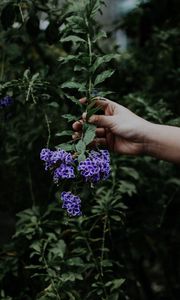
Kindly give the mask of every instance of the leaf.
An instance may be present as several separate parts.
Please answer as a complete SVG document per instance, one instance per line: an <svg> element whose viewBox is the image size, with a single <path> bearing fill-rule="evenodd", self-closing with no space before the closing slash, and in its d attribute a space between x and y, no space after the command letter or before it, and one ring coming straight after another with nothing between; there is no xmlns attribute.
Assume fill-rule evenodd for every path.
<svg viewBox="0 0 180 300"><path fill-rule="evenodd" d="M125 279L121 278L119 279L115 279L106 283L105 286L111 286L111 290L110 288L111 292L113 292L115 290L119 289L125 281Z"/></svg>
<svg viewBox="0 0 180 300"><path fill-rule="evenodd" d="M86 158L85 154L83 153L81 153L78 157L78 162L84 161Z"/></svg>
<svg viewBox="0 0 180 300"><path fill-rule="evenodd" d="M77 89L80 91L85 91L86 89L85 90L85 86L86 85L82 84L76 82L70 81L68 81L64 83L61 85L61 88Z"/></svg>
<svg viewBox="0 0 180 300"><path fill-rule="evenodd" d="M99 39L106 38L107 38L107 35L105 31L101 30L102 31L98 32L93 41L93 43L96 43Z"/></svg>
<svg viewBox="0 0 180 300"><path fill-rule="evenodd" d="M54 108L59 108L59 104L56 102L52 102L47 105L50 106Z"/></svg>
<svg viewBox="0 0 180 300"><path fill-rule="evenodd" d="M64 96L70 100L77 105L81 107L82 107L82 105L79 100L80 99L76 99L74 96L70 95L66 94L68 93L64 93Z"/></svg>
<svg viewBox="0 0 180 300"><path fill-rule="evenodd" d="M79 140L75 147L76 147L77 152L80 153L84 153L86 149L86 144L81 140Z"/></svg>
<svg viewBox="0 0 180 300"><path fill-rule="evenodd" d="M61 116L69 121L68 122L74 121L79 119L79 117L69 114L65 114Z"/></svg>
<svg viewBox="0 0 180 300"><path fill-rule="evenodd" d="M63 258L66 250L66 245L64 241L65 240L59 240L58 243L54 244L54 247L50 249L50 252L54 254L56 256L54 257L59 257Z"/></svg>
<svg viewBox="0 0 180 300"><path fill-rule="evenodd" d="M129 194L127 195L131 196L136 193L137 193L136 187L135 184L132 183L124 180L120 180L119 183L119 185L118 190L120 194Z"/></svg>
<svg viewBox="0 0 180 300"><path fill-rule="evenodd" d="M68 56L63 56L58 59L58 61L62 64L72 61L76 61L77 57L78 56L70 55L66 55Z"/></svg>
<svg viewBox="0 0 180 300"><path fill-rule="evenodd" d="M72 136L73 133L75 133L71 130L65 130L59 133L57 133L54 135L60 137L63 136Z"/></svg>
<svg viewBox="0 0 180 300"><path fill-rule="evenodd" d="M97 68L101 66L101 65L106 63L112 60L113 59L118 59L122 56L119 54L108 54L97 58L92 66L91 70L93 71L91 72L95 72Z"/></svg>
<svg viewBox="0 0 180 300"><path fill-rule="evenodd" d="M61 42L66 42L70 41L74 43L81 42L86 43L86 40L83 39L78 36L72 35L70 35L64 38L61 38Z"/></svg>
<svg viewBox="0 0 180 300"><path fill-rule="evenodd" d="M84 266L84 264L83 260L79 257L72 257L74 258L70 258L66 260L67 265L72 266Z"/></svg>
<svg viewBox="0 0 180 300"><path fill-rule="evenodd" d="M103 72L97 76L95 80L94 85L95 86L103 82L108 78L112 76L115 71L113 70L107 70Z"/></svg>
<svg viewBox="0 0 180 300"><path fill-rule="evenodd" d="M35 241L30 247L31 248L36 251L36 252L41 253L41 246L39 241Z"/></svg>
<svg viewBox="0 0 180 300"><path fill-rule="evenodd" d="M83 141L85 144L86 145L90 144L94 139L96 134L96 126L92 124L88 124L87 130L85 132L83 139Z"/></svg>
<svg viewBox="0 0 180 300"><path fill-rule="evenodd" d="M64 143L62 143L58 145L55 147L58 151L58 149L62 149L66 151L74 151L75 149L75 148L74 144Z"/></svg>

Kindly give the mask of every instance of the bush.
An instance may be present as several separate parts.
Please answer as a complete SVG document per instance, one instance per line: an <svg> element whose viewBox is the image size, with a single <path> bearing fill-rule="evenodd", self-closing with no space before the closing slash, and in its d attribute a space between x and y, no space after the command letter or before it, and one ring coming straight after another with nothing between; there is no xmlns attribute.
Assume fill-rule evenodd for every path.
<svg viewBox="0 0 180 300"><path fill-rule="evenodd" d="M154 0L143 3L124 17L118 26L126 31L130 40L128 49L124 52L114 47L111 54L103 47L102 40L107 39L95 17L104 4L100 0L68 1L62 6L52 1L36 0L32 1L1 1L1 78L0 87L1 99L9 95L14 101L8 106L0 108L1 125L0 130L2 143L0 149L1 173L1 210L17 216L16 229L10 242L2 246L0 258L0 287L2 299L106 299L110 300L121 299L169 299L177 299L180 290L178 265L179 259L178 217L180 184L178 168L172 164L147 157L132 157L111 155L111 175L108 180L100 183L95 187L76 181L76 190L81 193L83 216L69 218L62 207L60 192L64 189L75 189L72 181L64 182L57 187L52 182L51 175L44 172L44 168L39 156L41 149L47 147L54 150L56 146L69 151L76 151L80 162L88 152L87 147L94 136L94 128L86 127L85 134L87 141L81 140L75 143L71 141L71 122L80 117L84 109L79 103L78 98L85 96L92 100L88 108L89 115L94 114L93 99L94 95L106 96L128 107L143 117L153 122L180 125L178 100L180 95L179 82L179 42L180 36L178 26L179 18L178 1L161 1L161 4ZM47 29L41 29L42 20L48 21Z"/></svg>

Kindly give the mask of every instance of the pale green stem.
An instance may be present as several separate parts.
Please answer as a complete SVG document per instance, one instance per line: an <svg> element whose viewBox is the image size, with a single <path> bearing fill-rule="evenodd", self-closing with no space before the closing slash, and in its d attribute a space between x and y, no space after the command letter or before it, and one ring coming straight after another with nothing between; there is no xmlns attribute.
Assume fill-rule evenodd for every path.
<svg viewBox="0 0 180 300"><path fill-rule="evenodd" d="M101 256L100 267L101 273L102 278L103 276L103 265L104 253L105 239L107 224L108 218L106 214L104 218L105 220L104 219L103 234L102 241Z"/></svg>
<svg viewBox="0 0 180 300"><path fill-rule="evenodd" d="M46 113L45 114L44 113L46 122L47 126L48 134L47 144L46 145L48 149L49 147L51 136L51 131L49 123L50 123L48 117Z"/></svg>

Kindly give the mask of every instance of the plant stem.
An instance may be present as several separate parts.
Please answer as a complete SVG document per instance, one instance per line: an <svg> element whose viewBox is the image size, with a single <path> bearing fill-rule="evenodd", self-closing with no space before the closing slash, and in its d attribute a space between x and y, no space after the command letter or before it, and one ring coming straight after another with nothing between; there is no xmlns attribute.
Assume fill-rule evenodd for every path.
<svg viewBox="0 0 180 300"><path fill-rule="evenodd" d="M103 266L104 252L105 240L106 230L108 218L106 214L104 218L105 219L104 222L103 231L102 244L101 253L100 268L101 275L103 278Z"/></svg>
<svg viewBox="0 0 180 300"><path fill-rule="evenodd" d="M88 41L88 45L89 57L89 72L88 87L88 101L90 101L92 92L92 78L90 69L92 65L92 46L89 32L87 36Z"/></svg>
<svg viewBox="0 0 180 300"><path fill-rule="evenodd" d="M48 117L46 113L45 114L44 113L46 122L47 126L48 134L47 144L46 145L48 149L49 147L51 136L51 131L49 123L50 123Z"/></svg>

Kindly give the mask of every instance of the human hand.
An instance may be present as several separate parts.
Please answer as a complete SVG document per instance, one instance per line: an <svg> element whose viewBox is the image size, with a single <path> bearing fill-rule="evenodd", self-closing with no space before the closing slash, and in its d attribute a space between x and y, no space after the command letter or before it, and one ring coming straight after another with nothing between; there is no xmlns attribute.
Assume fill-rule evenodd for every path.
<svg viewBox="0 0 180 300"><path fill-rule="evenodd" d="M104 145L111 150L121 154L125 154L136 155L145 153L146 143L146 137L150 129L151 123L138 116L123 106L116 103L108 99L102 98L105 100L99 100L99 97L97 97L96 106L101 107L104 112L104 115L93 115L86 121L97 126L96 133L96 138L94 142L99 145ZM82 120L78 121L73 124L73 128L75 132L72 138L78 138L81 134L82 129L82 125L86 120L86 115L83 113ZM79 100L81 103L85 103L86 99L84 98Z"/></svg>

